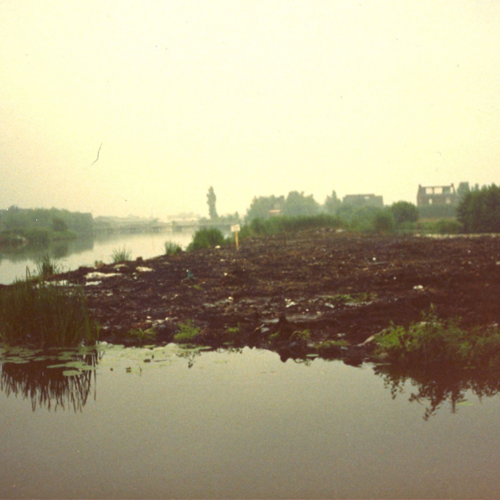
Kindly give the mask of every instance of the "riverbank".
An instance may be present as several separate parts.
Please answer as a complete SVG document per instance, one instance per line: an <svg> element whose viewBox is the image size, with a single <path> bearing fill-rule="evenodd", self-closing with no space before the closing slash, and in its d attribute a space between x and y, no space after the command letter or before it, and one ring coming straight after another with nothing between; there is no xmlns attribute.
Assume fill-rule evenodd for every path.
<svg viewBox="0 0 500 500"><path fill-rule="evenodd" d="M492 237L438 239L411 237L353 235L329 230L299 232L294 235L244 240L238 252L231 246L107 265L97 268L83 268L51 278L82 285L91 311L102 326L101 339L126 344L135 343L142 333L152 329L157 334L155 343L173 342L180 330L191 334L193 343L215 346L258 346L278 351L284 358L309 354L349 358L355 363L370 355L369 343L361 346L365 341L391 324L407 325L420 319L422 313L433 305L441 318L461 317L463 327L499 323L500 275L500 239Z"/></svg>

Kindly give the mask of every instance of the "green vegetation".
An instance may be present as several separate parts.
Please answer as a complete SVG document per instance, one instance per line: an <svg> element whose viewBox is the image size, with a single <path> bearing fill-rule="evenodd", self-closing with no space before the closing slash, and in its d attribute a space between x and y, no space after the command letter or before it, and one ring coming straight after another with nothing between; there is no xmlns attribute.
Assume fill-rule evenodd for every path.
<svg viewBox="0 0 500 500"><path fill-rule="evenodd" d="M226 240L220 230L216 228L204 228L197 230L193 237L192 242L188 245L187 250L190 251L213 247L226 244Z"/></svg>
<svg viewBox="0 0 500 500"><path fill-rule="evenodd" d="M310 340L310 330L306 329L300 331L298 330L291 333L287 332L279 331L274 333L269 336L269 340L272 342L277 342L286 341L295 342L299 341L302 342L306 342Z"/></svg>
<svg viewBox="0 0 500 500"><path fill-rule="evenodd" d="M196 336L200 333L200 328L193 325L192 320L188 320L184 323L179 323L179 332L174 335L174 341L178 343L189 343L194 340Z"/></svg>
<svg viewBox="0 0 500 500"><path fill-rule="evenodd" d="M327 340L320 343L315 346L319 354L324 356L333 355L338 355L342 350L350 345L346 340L342 339L336 340Z"/></svg>
<svg viewBox="0 0 500 500"><path fill-rule="evenodd" d="M252 236L259 236L276 234L280 234L286 232L293 232L306 229L327 227L335 229L342 227L342 222L338 217L326 214L319 214L315 216L279 217L274 217L267 219L262 219L258 218L251 220L251 222L243 226L240 234L241 238Z"/></svg>
<svg viewBox="0 0 500 500"><path fill-rule="evenodd" d="M209 214L210 220L214 221L218 219L218 216L216 208L216 196L213 187L211 186L208 191L207 196L207 202L209 209Z"/></svg>
<svg viewBox="0 0 500 500"><path fill-rule="evenodd" d="M18 281L14 285L0 289L0 342L9 345L21 345L38 348L76 346L82 343L90 344L98 340L99 329L97 323L90 317L83 292L80 288L76 288L69 292L58 286L46 283L40 280L33 279L28 275L26 281Z"/></svg>
<svg viewBox="0 0 500 500"><path fill-rule="evenodd" d="M89 213L70 212L67 210L62 210L53 208L49 209L22 209L16 206L12 206L7 210L0 210L0 231L2 235L17 235L25 238L31 242L44 243L59 239L67 239L76 238L77 234L90 233L93 229L93 216Z"/></svg>
<svg viewBox="0 0 500 500"><path fill-rule="evenodd" d="M406 222L417 222L419 217L417 206L412 203L404 201L399 201L391 205L390 209L394 217L395 222L398 226Z"/></svg>
<svg viewBox="0 0 500 500"><path fill-rule="evenodd" d="M124 247L122 248L114 249L112 253L111 258L113 263L118 263L130 260L131 258L131 251Z"/></svg>
<svg viewBox="0 0 500 500"><path fill-rule="evenodd" d="M170 241L166 241L164 244L165 252L166 255L176 255L182 253L183 251L182 247L176 243Z"/></svg>
<svg viewBox="0 0 500 500"><path fill-rule="evenodd" d="M349 294L339 294L325 297L325 301L333 305L350 304L357 304L369 302L376 298L376 293L364 292L359 293Z"/></svg>
<svg viewBox="0 0 500 500"><path fill-rule="evenodd" d="M470 191L464 195L459 204L457 212L459 221L463 224L464 231L468 233L496 233L500 232L500 187L494 184L490 186L485 186L478 190Z"/></svg>
<svg viewBox="0 0 500 500"><path fill-rule="evenodd" d="M433 308L429 312L423 315L422 321L412 324L407 327L392 325L382 332L375 339L379 353L384 353L393 364L404 366L453 366L459 368L500 368L500 331L496 328L481 328L463 329L460 325L460 320L456 319L445 320L438 317Z"/></svg>
<svg viewBox="0 0 500 500"><path fill-rule="evenodd" d="M147 342L151 342L155 340L157 336L157 332L153 328L149 328L145 330L141 328L137 329L132 329L127 332L127 336L131 339L141 344Z"/></svg>
<svg viewBox="0 0 500 500"><path fill-rule="evenodd" d="M44 254L36 258L35 262L37 270L37 275L43 279L44 279L55 274L58 274L62 272L62 266L58 262L54 260L47 254Z"/></svg>

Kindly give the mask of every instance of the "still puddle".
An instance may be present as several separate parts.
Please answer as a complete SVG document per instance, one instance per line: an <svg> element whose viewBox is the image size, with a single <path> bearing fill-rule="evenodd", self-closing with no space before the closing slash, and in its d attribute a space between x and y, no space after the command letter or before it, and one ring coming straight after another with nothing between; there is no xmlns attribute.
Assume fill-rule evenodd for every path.
<svg viewBox="0 0 500 500"><path fill-rule="evenodd" d="M393 372L389 366L364 365L358 368L318 358L281 362L277 353L253 349L213 351L175 346L140 348L102 345L94 350L52 352L49 357L36 352L1 350L0 413L3 452L0 456L0 498L319 498L497 498L500 492L497 459L500 449L498 381L420 377Z"/></svg>

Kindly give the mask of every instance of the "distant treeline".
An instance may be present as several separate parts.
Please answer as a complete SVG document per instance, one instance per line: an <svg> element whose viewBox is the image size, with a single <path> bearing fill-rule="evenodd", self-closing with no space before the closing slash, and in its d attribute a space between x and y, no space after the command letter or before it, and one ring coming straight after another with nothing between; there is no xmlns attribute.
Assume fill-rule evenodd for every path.
<svg viewBox="0 0 500 500"><path fill-rule="evenodd" d="M6 210L0 210L0 245L15 245L25 242L46 244L55 240L64 240L77 238L79 234L91 233L93 229L93 216L89 213L71 212L67 210L54 208L48 209L23 209L13 206Z"/></svg>
<svg viewBox="0 0 500 500"><path fill-rule="evenodd" d="M271 234L305 226L325 226L341 228L358 232L369 232L390 233L395 231L402 232L426 232L447 234L463 232L470 233L487 233L500 232L500 187L494 185L467 189L460 193L458 205L440 204L418 207L411 202L400 201L384 207L374 196L357 197L357 203L342 201L337 198L335 191L321 205L315 201L312 195L305 195L296 191L290 192L287 197L277 196L254 197L245 217L245 231L249 234Z"/></svg>
<svg viewBox="0 0 500 500"><path fill-rule="evenodd" d="M48 209L39 208L33 209L24 209L16 206L12 206L6 210L0 210L0 231L34 228L43 228L56 231L69 230L79 233L85 233L92 232L93 228L93 217L91 213L70 212L69 210L52 208Z"/></svg>

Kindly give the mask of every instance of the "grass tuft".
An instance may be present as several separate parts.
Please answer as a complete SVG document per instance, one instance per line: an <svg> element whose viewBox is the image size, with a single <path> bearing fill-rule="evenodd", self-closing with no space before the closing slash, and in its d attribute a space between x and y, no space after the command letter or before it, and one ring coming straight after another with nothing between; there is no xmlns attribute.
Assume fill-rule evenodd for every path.
<svg viewBox="0 0 500 500"><path fill-rule="evenodd" d="M37 348L62 347L76 346L82 343L90 344L95 343L99 335L99 327L89 314L82 288L76 288L68 292L59 286L46 283L41 280L32 279L27 272L27 281L19 281L12 285L4 288L0 292L0 341L7 345L22 345Z"/></svg>
<svg viewBox="0 0 500 500"><path fill-rule="evenodd" d="M131 251L124 247L122 248L114 249L112 253L111 258L113 263L118 263L130 260L131 258Z"/></svg>
<svg viewBox="0 0 500 500"><path fill-rule="evenodd" d="M183 250L181 246L175 243L170 241L166 241L164 244L165 250L165 254L168 255L174 255L179 254L183 252Z"/></svg>

